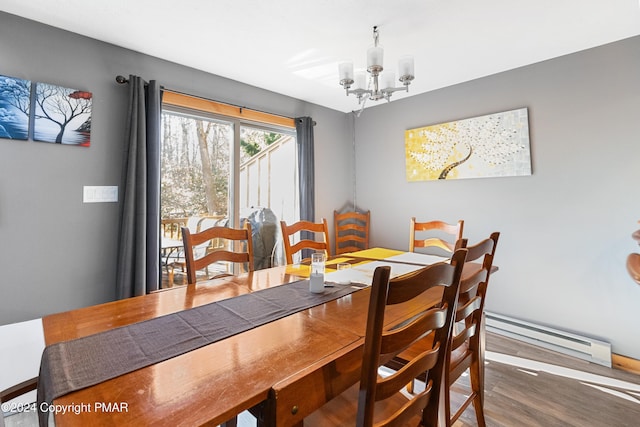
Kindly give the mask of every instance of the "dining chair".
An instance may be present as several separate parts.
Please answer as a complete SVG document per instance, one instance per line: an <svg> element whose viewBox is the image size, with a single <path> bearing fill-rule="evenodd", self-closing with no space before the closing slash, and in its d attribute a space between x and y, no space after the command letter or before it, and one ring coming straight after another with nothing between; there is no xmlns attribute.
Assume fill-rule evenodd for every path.
<svg viewBox="0 0 640 427"><path fill-rule="evenodd" d="M487 289L499 236L499 232L493 232L490 237L468 247L467 239L460 239L458 247L467 249L467 266L461 278L457 306L445 372L445 403L447 426L452 426L472 402L474 406L478 427L485 426L484 411L484 349L485 333L483 313ZM396 369L408 363L414 356L431 347L433 338L429 336L401 353L389 363L389 367ZM451 387L466 371L469 371L470 393L462 398L462 402L455 411L452 410ZM413 380L408 385L409 392L413 392ZM418 379L425 380L422 374Z"/></svg>
<svg viewBox="0 0 640 427"><path fill-rule="evenodd" d="M370 210L363 213L355 211L340 213L334 210L334 229L335 255L367 249L369 246Z"/></svg>
<svg viewBox="0 0 640 427"><path fill-rule="evenodd" d="M182 235L183 239L187 274L188 284L196 283L196 272L206 268L212 264L224 261L235 263L247 263L247 271L254 271L252 232L250 223L247 221L244 228L238 229L215 226L193 233L186 227L182 227ZM217 247L212 250L207 250L197 259L193 250L212 240L226 242L221 246ZM235 250L234 246L242 243L244 250ZM210 278L213 278L230 274L222 273ZM206 247L210 247L207 243Z"/></svg>
<svg viewBox="0 0 640 427"><path fill-rule="evenodd" d="M329 235L327 222L324 217L320 223L315 223L310 221L302 220L289 225L284 221L280 221L284 251L287 264L293 264L293 259L295 254L305 249L323 251L330 257ZM293 240L298 232L300 231L299 240Z"/></svg>
<svg viewBox="0 0 640 427"><path fill-rule="evenodd" d="M313 426L379 426L383 425L408 426L436 426L444 416L440 408L441 388L453 317L455 310L461 273L467 250L459 248L454 254L450 263L444 262L434 264L409 274L389 280L390 266L376 267L371 288L360 374L360 382L330 400L319 409L306 416L303 424ZM433 333L434 338L432 347L395 372L385 377L379 376L379 369L385 362L428 333ZM413 317L385 327L385 314L387 307L399 304L409 310L417 305L425 292L437 290L441 299L429 309L411 313ZM405 385L421 372L426 372L428 379L424 390L414 395L408 395L403 392ZM332 373L338 382L340 375ZM310 396L294 397L303 400ZM326 386L320 393L328 393ZM275 390L276 400L280 390ZM287 403L283 402L285 407L292 407Z"/></svg>
<svg viewBox="0 0 640 427"><path fill-rule="evenodd" d="M414 253L416 248L438 248L443 250L448 253L452 253L458 240L462 238L463 232L464 221L460 220L455 224L451 224L437 220L425 222L417 222L415 217L412 216L410 226L410 236L409 251ZM425 234L430 236L425 238Z"/></svg>
<svg viewBox="0 0 640 427"><path fill-rule="evenodd" d="M186 260L183 245L177 247L172 245L173 241L183 241L182 231L186 226L192 233L201 231L201 223L204 217L198 216L190 216L186 218L165 219L161 220L161 227L163 243L162 242L163 262L167 270L168 282L171 288L174 283L175 271L178 267L183 274L186 269ZM164 239L168 239L170 243L165 247ZM183 285L185 277L183 277Z"/></svg>
<svg viewBox="0 0 640 427"><path fill-rule="evenodd" d="M187 225L187 218L161 218L161 253L162 265L166 270L169 284L173 285L174 279L175 268L180 267L184 272L184 258L178 256L182 251L182 247L174 246L173 242L182 242L181 229L182 227Z"/></svg>
<svg viewBox="0 0 640 427"><path fill-rule="evenodd" d="M35 377L30 379L14 385L6 389L0 391L0 404L4 409L4 404L8 402L37 388L37 382L38 378ZM0 427L5 427L4 414L0 410ZM34 419L33 421L36 421L35 416Z"/></svg>
<svg viewBox="0 0 640 427"><path fill-rule="evenodd" d="M467 262L476 261L481 261L483 266L462 277L459 292L459 300L453 328L452 339L445 377L448 388L456 382L465 372L469 370L469 376L471 392L457 410L453 413L451 401L451 390L445 394L445 405L450 426L460 417L472 402L474 407L478 426L485 427L484 410L484 365L485 359L484 350L485 340L484 309L488 285L492 270L495 253L500 233L494 232L489 237L472 246L468 246L467 239L462 239L461 246L467 248Z"/></svg>
<svg viewBox="0 0 640 427"><path fill-rule="evenodd" d="M638 284L640 284L640 254L636 253L632 253L628 255L626 265L628 272L634 281Z"/></svg>

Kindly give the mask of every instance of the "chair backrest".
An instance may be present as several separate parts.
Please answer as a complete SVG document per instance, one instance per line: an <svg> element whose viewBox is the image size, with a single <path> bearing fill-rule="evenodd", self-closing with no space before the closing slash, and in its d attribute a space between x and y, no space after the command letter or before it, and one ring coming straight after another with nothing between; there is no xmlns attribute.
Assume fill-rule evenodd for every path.
<svg viewBox="0 0 640 427"><path fill-rule="evenodd" d="M191 284L196 282L196 272L207 267L212 264L221 261L226 261L236 263L248 263L247 271L254 271L252 232L250 223L246 221L244 229L237 229L217 226L211 227L195 233L191 232L188 227L182 227L182 234L184 246L188 283ZM226 245L222 248L209 251L199 258L195 258L194 249L213 239L224 239L228 241L228 245ZM244 243L244 250L237 251L233 248L236 242Z"/></svg>
<svg viewBox="0 0 640 427"><path fill-rule="evenodd" d="M321 223L316 223L304 220L299 221L288 226L285 221L280 221L281 227L284 250L287 264L293 264L293 255L304 249L317 250L321 250L325 252L327 256L330 256L329 235L327 221L323 218ZM301 232L300 239L296 244L292 243L292 239L297 232ZM320 234L322 240L315 240L316 234ZM309 234L315 239L311 241Z"/></svg>
<svg viewBox="0 0 640 427"><path fill-rule="evenodd" d="M448 360L446 370L446 386L454 383L473 363L483 363L483 357L479 354L482 350L482 321L487 289L499 236L499 232L494 232L489 237L469 247L467 239L461 239L458 246L467 249L466 262L474 262L474 266L482 262L480 267L472 269L461 278L459 290L458 301L452 333ZM474 400L475 394L482 391L473 390L456 412L451 415L451 408L450 395L447 387L447 393L445 394L447 415L451 425L460 417L466 408Z"/></svg>
<svg viewBox="0 0 640 427"><path fill-rule="evenodd" d="M423 248L434 247L439 248L449 253L453 253L457 241L463 237L463 231L464 221L460 220L455 224L450 224L439 220L424 222L417 222L415 217L412 217L410 227L410 238L409 251L414 252L416 248ZM425 233L430 233L432 237L423 238Z"/></svg>
<svg viewBox="0 0 640 427"><path fill-rule="evenodd" d="M444 415L439 409L440 403L440 394L452 323L456 305L460 278L466 255L466 249L457 249L453 255L450 263L443 262L434 264L410 274L389 280L390 267L379 267L375 270L371 291L365 339L358 406L357 426L369 426L373 423L376 402L384 401L398 393L410 382L419 375L426 372L427 378L425 390L412 396L409 402L383 422L394 420L392 425L405 425L407 420L422 413L423 426L435 426ZM419 298L424 292L437 287L442 289L442 298L440 302L429 309L419 312L408 321L383 331L385 307L389 305L405 303L408 308L420 304ZM418 355L411 361L386 378L379 379L378 368L412 344L431 332L435 335L432 348Z"/></svg>
<svg viewBox="0 0 640 427"><path fill-rule="evenodd" d="M334 216L335 254L337 255L369 248L369 235L370 211L362 213L356 211L350 212L340 213L334 210Z"/></svg>
<svg viewBox="0 0 640 427"><path fill-rule="evenodd" d="M223 238L215 238L202 243L193 247L195 259L203 256L207 253L219 249L223 249L229 245L229 241ZM209 217L202 217L197 224L196 232L200 232L207 229L218 226L225 227L226 229L226 224L219 224L219 218ZM192 234L195 231L191 228L189 228Z"/></svg>
<svg viewBox="0 0 640 427"><path fill-rule="evenodd" d="M638 284L640 284L640 254L636 253L632 253L628 255L626 264L628 272L634 281Z"/></svg>
<svg viewBox="0 0 640 427"><path fill-rule="evenodd" d="M452 352L471 339L478 340L486 293L500 232L494 232L487 238L472 246L468 246L467 239L461 239L460 247L467 249L467 255L466 262L481 260L481 266L462 277L459 292L458 304L455 321L456 325L452 338L453 342L451 348Z"/></svg>

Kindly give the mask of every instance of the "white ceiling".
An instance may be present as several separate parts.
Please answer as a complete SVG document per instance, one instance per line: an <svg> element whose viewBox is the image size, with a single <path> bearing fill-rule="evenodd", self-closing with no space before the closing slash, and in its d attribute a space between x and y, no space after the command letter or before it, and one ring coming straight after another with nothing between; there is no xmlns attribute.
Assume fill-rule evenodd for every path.
<svg viewBox="0 0 640 427"><path fill-rule="evenodd" d="M365 68L366 49L372 44L372 26L378 25L380 33L380 45L385 48L385 66L395 71L398 57L408 53L415 56L416 77L408 94L395 93L393 99L418 94L630 37L640 34L640 0L314 0L178 0L0 0L0 10L120 46L344 112L357 109L357 99L352 96L347 97L338 82L338 63L353 59L356 70Z"/></svg>

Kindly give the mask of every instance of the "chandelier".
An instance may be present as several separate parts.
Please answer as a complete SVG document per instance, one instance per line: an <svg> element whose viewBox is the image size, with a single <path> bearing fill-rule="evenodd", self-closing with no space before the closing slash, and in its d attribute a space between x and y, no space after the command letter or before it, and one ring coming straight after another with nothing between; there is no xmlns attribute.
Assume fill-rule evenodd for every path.
<svg viewBox="0 0 640 427"><path fill-rule="evenodd" d="M414 61L413 57L409 55L403 56L399 59L398 71L400 76L398 80L402 83L402 87L396 87L395 73L391 71L386 71L382 74L383 68L383 58L384 52L383 48L378 45L379 38L379 34L377 26L373 26L373 32L374 46L367 49L367 71L370 75L368 80L364 72L359 72L354 75L354 67L352 62L339 63L339 72L340 84L346 89L346 95L353 94L357 96L359 104L364 104L368 98L375 101L383 99L389 101L392 94L397 91L404 91L408 92L408 88L414 78Z"/></svg>

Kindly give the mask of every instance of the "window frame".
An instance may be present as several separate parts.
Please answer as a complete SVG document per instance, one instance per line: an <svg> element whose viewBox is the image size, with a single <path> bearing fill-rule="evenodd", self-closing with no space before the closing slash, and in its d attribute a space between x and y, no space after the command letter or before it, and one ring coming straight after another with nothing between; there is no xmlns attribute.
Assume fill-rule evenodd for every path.
<svg viewBox="0 0 640 427"><path fill-rule="evenodd" d="M242 126L263 130L272 130L285 134L296 136L295 119L207 99L172 91L164 90L162 98L161 110L179 114L196 116L231 124L233 128L234 137L233 148L230 152L230 161L232 168L229 185L229 221L231 227L235 227L239 224L240 200L240 152L241 146L240 142Z"/></svg>

